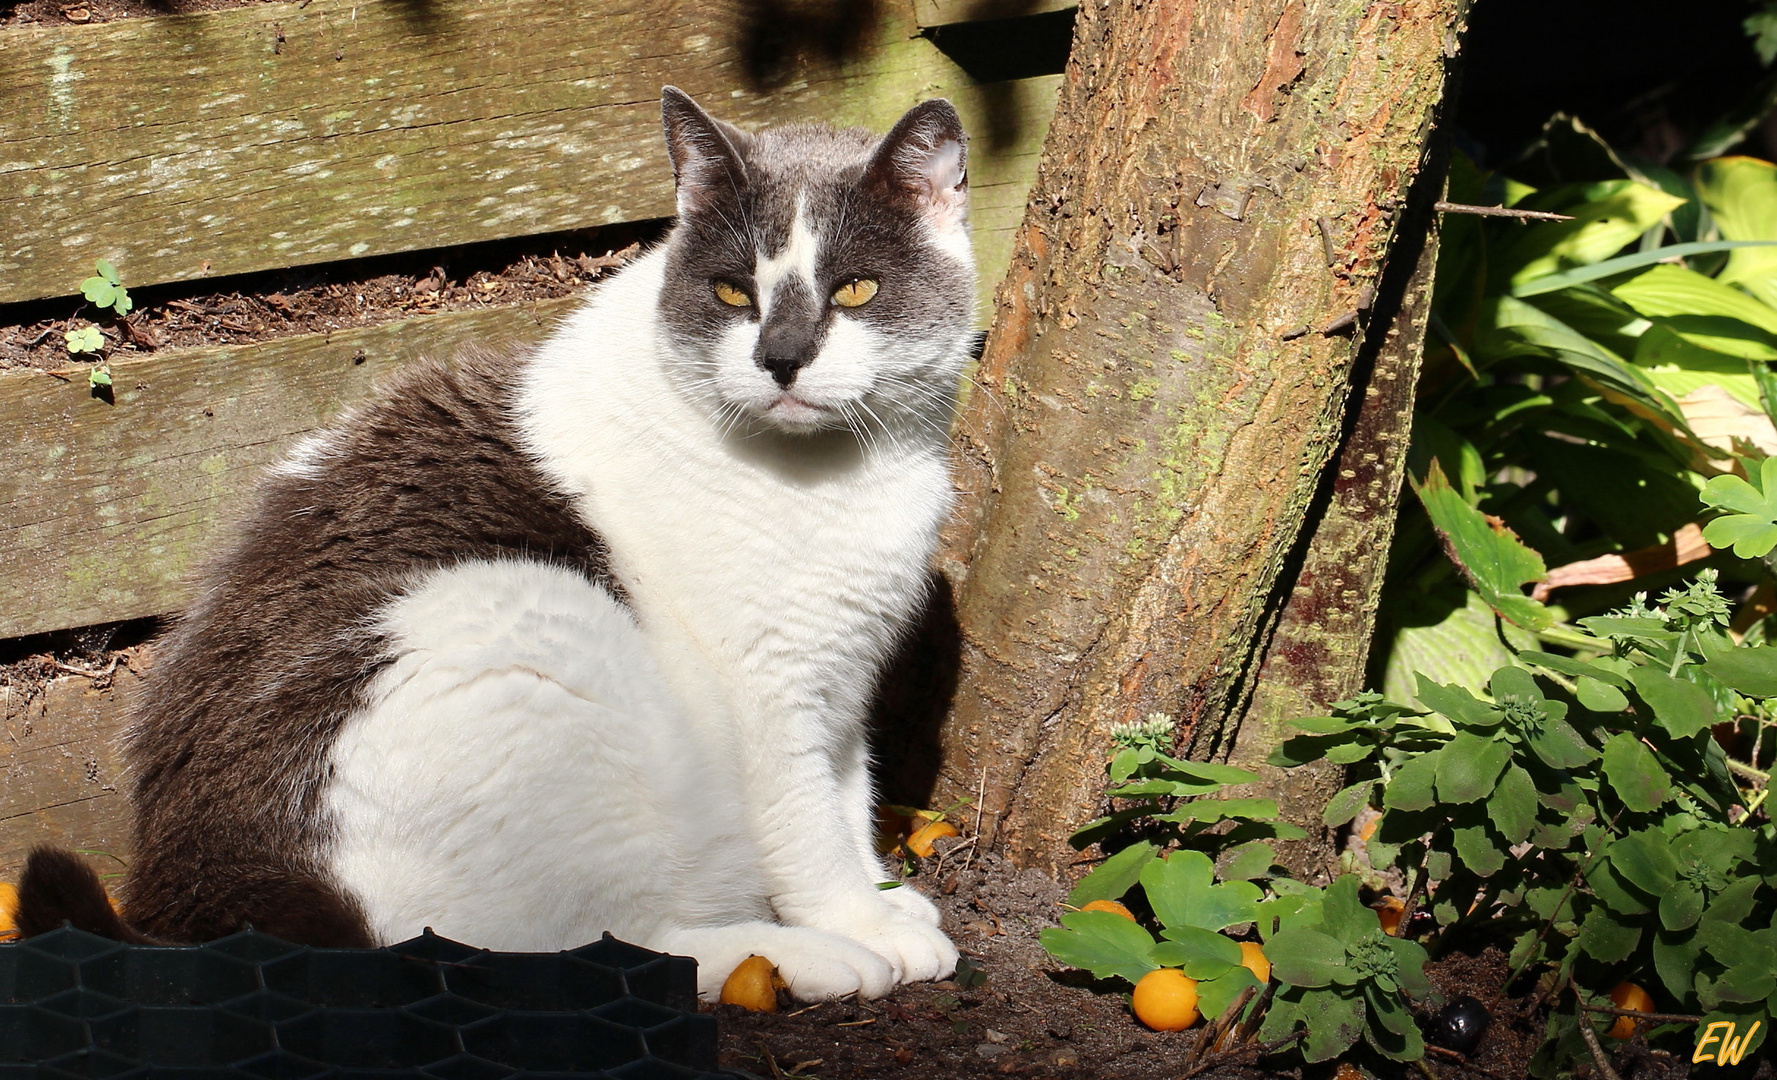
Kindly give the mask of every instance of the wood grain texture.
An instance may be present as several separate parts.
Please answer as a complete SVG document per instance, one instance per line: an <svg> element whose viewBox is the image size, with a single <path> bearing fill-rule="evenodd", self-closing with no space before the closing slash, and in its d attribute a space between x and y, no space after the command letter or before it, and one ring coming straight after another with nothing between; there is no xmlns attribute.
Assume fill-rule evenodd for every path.
<svg viewBox="0 0 1777 1080"><path fill-rule="evenodd" d="M117 738L122 726L125 705L142 680L133 670L119 666L110 689L96 689L91 679L72 676L58 678L28 700L17 687L0 687L0 722L5 723L0 744L0 881L15 881L27 852L41 843L105 853L128 859L129 815L120 782L122 767ZM101 874L122 869L117 863L107 860Z"/></svg>
<svg viewBox="0 0 1777 1080"><path fill-rule="evenodd" d="M182 605L182 581L240 505L254 478L296 439L322 425L393 370L424 355L446 355L470 342L520 343L541 337L550 319L576 302L567 298L541 304L419 317L383 326L292 337L257 345L182 350L113 365L115 405L92 397L82 377L66 382L35 371L0 373L0 502L0 638L169 612Z"/></svg>
<svg viewBox="0 0 1777 1080"><path fill-rule="evenodd" d="M922 29L953 24L1015 17L1077 8L1077 0L914 0L913 4L916 21Z"/></svg>
<svg viewBox="0 0 1777 1080"><path fill-rule="evenodd" d="M312 0L232 10L6 32L0 36L0 194L7 225L0 233L0 303L71 294L104 256L135 286L661 217L673 212L668 168L659 132L658 93L663 82L681 86L722 117L748 127L811 119L885 129L909 106L936 95L952 97L970 128L993 133L976 144L970 167L983 220L1009 227L1019 212L1054 101L1054 78L979 87L917 32L907 9L894 8L851 65L806 70L771 92L749 90L734 40L742 23L728 4L678 0L523 0L419 5L388 0Z"/></svg>

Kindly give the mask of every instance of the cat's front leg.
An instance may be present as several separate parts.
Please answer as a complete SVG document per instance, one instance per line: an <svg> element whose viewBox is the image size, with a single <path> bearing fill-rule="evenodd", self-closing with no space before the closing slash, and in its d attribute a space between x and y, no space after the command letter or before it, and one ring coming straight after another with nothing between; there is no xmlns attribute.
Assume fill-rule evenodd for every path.
<svg viewBox="0 0 1777 1080"><path fill-rule="evenodd" d="M753 759L749 786L757 791L768 784L772 795L758 800L760 850L768 881L768 896L779 919L788 925L809 927L843 935L871 949L894 966L899 981L910 982L942 978L955 970L958 951L922 908L913 913L878 888L884 872L869 848L859 849L870 833L856 824L857 787L847 790L844 765L810 739L803 753L769 754L774 760ZM867 782L861 790L866 807L869 799ZM797 744L788 738L776 745L781 748Z"/></svg>
<svg viewBox="0 0 1777 1080"><path fill-rule="evenodd" d="M852 834L853 844L863 863L866 875L878 883L882 897L894 907L935 927L941 926L941 914L936 905L909 883L900 883L888 888L881 887L892 884L897 876L876 849L876 792L871 782L869 753L866 740L860 735L840 750L838 774L844 822Z"/></svg>

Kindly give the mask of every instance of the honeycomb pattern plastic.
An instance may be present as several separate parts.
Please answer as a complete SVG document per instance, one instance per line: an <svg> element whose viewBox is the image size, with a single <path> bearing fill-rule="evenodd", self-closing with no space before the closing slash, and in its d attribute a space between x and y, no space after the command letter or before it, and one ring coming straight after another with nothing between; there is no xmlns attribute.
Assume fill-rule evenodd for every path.
<svg viewBox="0 0 1777 1080"><path fill-rule="evenodd" d="M611 938L557 954L500 953L476 948L430 934L381 949L318 949L297 946L250 930L201 946L134 947L66 928L19 943L0 945L0 1080L118 1077L133 1080L373 1080L379 1078L590 1080L716 1080L716 1019L696 1013L694 960L655 953Z"/></svg>

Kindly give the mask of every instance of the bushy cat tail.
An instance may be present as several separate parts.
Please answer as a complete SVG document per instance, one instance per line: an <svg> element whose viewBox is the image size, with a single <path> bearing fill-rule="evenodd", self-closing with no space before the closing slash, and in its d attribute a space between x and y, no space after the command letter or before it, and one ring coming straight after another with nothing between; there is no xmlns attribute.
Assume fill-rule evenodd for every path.
<svg viewBox="0 0 1777 1080"><path fill-rule="evenodd" d="M30 853L18 886L18 903L14 921L22 937L27 938L60 928L66 923L79 930L130 944L163 944L131 928L112 906L98 875L85 861L70 851L40 845Z"/></svg>

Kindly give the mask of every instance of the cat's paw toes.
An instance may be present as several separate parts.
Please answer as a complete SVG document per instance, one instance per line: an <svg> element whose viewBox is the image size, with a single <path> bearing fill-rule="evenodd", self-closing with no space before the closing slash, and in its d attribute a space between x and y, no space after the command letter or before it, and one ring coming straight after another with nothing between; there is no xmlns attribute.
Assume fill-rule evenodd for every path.
<svg viewBox="0 0 1777 1080"><path fill-rule="evenodd" d="M705 1000L716 1001L726 979L737 964L751 954L766 957L777 969L793 997L806 1001L818 1001L856 994L864 998L880 997L900 982L890 961L848 937L819 930L756 924L722 934L715 948L689 949L699 960L699 993ZM691 942L677 944L682 949Z"/></svg>
<svg viewBox="0 0 1777 1080"><path fill-rule="evenodd" d="M941 925L941 914L935 903L908 884L903 884L897 888L884 890L881 895L893 907L904 914L936 927Z"/></svg>
<svg viewBox="0 0 1777 1080"><path fill-rule="evenodd" d="M854 929L852 937L894 965L899 982L919 982L943 978L954 973L959 954L947 936L935 926L915 917L897 911L887 917Z"/></svg>

